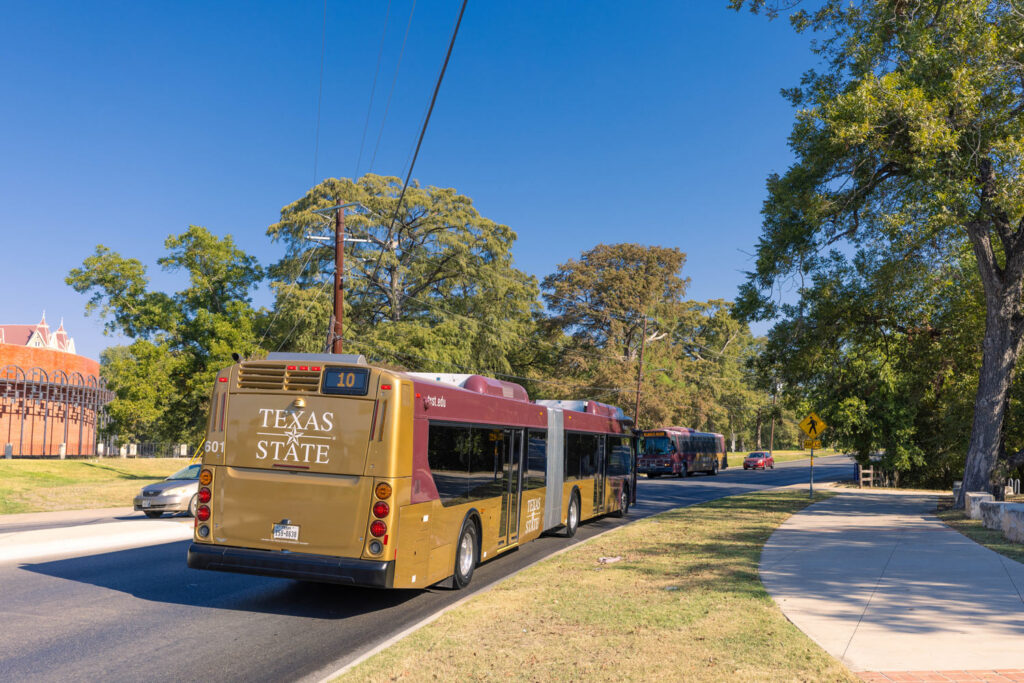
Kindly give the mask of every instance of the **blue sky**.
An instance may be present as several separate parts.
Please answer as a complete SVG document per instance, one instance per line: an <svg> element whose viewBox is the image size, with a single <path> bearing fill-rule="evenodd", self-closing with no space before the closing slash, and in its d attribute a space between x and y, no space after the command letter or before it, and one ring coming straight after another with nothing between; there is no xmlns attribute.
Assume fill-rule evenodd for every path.
<svg viewBox="0 0 1024 683"><path fill-rule="evenodd" d="M692 299L734 298L758 238L766 174L784 171L792 159L786 144L794 113L778 93L814 63L805 37L795 36L786 22L730 12L722 0L629 3L588 1L483 2L471 0L414 174L421 183L454 187L471 197L482 214L516 230L515 265L540 278L597 243L629 241L678 247L687 253ZM84 317L85 298L64 285L63 278L100 244L147 263L155 287L172 288L180 284L156 267L165 237L196 223L235 240L267 264L281 255L264 234L282 207L303 194L313 181L323 2L49 2L6 5L0 33L0 228L5 250L0 311L2 323L35 322L43 308L53 324L62 316L81 353L93 357L118 338L103 337L100 319ZM317 179L355 174L388 2L329 2ZM373 172L403 176L458 10L459 0L418 1ZM359 173L369 168L413 0L392 0L373 109Z"/></svg>

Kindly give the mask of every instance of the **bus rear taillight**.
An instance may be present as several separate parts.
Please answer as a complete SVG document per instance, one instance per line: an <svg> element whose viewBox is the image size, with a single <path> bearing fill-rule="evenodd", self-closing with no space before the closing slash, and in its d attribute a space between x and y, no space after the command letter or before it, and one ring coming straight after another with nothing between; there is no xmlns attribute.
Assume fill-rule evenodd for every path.
<svg viewBox="0 0 1024 683"><path fill-rule="evenodd" d="M212 496L211 492L209 488L204 487L199 489L198 495L198 499L200 503L207 503L211 500Z"/></svg>
<svg viewBox="0 0 1024 683"><path fill-rule="evenodd" d="M387 532L387 526L384 521L379 520L375 520L370 526L370 531L372 535L376 537L380 537L384 536Z"/></svg>
<svg viewBox="0 0 1024 683"><path fill-rule="evenodd" d="M388 504L382 501L378 501L373 507L373 512L374 516L378 518L382 518L386 517L390 513L390 509Z"/></svg>
<svg viewBox="0 0 1024 683"><path fill-rule="evenodd" d="M380 499L385 500L390 496L392 492L392 488L387 482L382 482L377 485L375 489L375 493L376 497Z"/></svg>
<svg viewBox="0 0 1024 683"><path fill-rule="evenodd" d="M199 481L202 486L208 486L212 481L213 476L211 471L207 469L203 469L200 474Z"/></svg>
<svg viewBox="0 0 1024 683"><path fill-rule="evenodd" d="M196 519L202 523L210 519L211 513L209 506L205 505L200 505L197 510L196 515Z"/></svg>

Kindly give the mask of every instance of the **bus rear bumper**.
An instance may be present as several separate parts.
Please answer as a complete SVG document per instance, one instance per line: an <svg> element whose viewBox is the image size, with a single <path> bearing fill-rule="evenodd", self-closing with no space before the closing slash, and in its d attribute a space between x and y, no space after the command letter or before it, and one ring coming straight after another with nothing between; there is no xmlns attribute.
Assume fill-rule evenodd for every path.
<svg viewBox="0 0 1024 683"><path fill-rule="evenodd" d="M192 543L188 549L187 565L191 568L243 573L336 584L385 588L392 588L394 577L394 561L377 561L288 552L259 550L226 546Z"/></svg>

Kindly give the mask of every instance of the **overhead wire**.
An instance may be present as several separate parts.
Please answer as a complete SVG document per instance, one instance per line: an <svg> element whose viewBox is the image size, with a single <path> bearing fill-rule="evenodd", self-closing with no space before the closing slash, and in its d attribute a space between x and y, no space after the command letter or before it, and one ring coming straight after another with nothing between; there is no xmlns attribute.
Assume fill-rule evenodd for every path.
<svg viewBox="0 0 1024 683"><path fill-rule="evenodd" d="M404 183L393 213L389 222L389 232L400 211L404 196L409 184L428 125L446 72L468 0L462 0L460 9L439 75L434 88L426 116L421 127L414 154L409 166Z"/></svg>
<svg viewBox="0 0 1024 683"><path fill-rule="evenodd" d="M357 161L353 178L358 178L364 147L374 101L376 87L380 69L390 15L391 4L391 0L389 0L386 8L384 24L377 59L376 66L372 82L371 91L362 133ZM403 52L404 50L404 40L403 42Z"/></svg>
<svg viewBox="0 0 1024 683"><path fill-rule="evenodd" d="M320 131L324 70L326 47L327 4L327 0L324 0L323 7L322 36L321 58L320 62L319 81L315 141L313 172L312 185L316 185L318 169L318 158Z"/></svg>
<svg viewBox="0 0 1024 683"><path fill-rule="evenodd" d="M267 335L279 316L283 304L291 294L287 291L284 298L279 304L275 305L275 312L271 320L268 324L264 332L256 346L260 348ZM306 258L302 266L287 287L294 287L307 268L310 264L313 256L317 250L315 247L307 250Z"/></svg>
<svg viewBox="0 0 1024 683"><path fill-rule="evenodd" d="M416 6L416 0L413 0L396 66L382 118L369 168L369 171L372 172L381 141L390 106L396 85L404 54Z"/></svg>
<svg viewBox="0 0 1024 683"><path fill-rule="evenodd" d="M332 280L325 280L319 289L310 300L303 315L297 320L295 324L281 342L276 350L280 351L308 315L313 305L323 293Z"/></svg>

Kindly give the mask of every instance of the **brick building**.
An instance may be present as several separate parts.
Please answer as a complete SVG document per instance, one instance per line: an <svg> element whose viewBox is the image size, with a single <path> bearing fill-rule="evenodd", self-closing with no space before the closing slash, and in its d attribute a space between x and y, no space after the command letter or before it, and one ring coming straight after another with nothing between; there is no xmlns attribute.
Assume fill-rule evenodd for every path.
<svg viewBox="0 0 1024 683"><path fill-rule="evenodd" d="M55 332L51 332L44 315L38 324L0 325L0 451L9 444L14 455L35 456L58 455L63 449L67 455L92 455L96 453L97 426L102 423L104 406L113 398L100 377L99 362L76 354L73 340L61 324Z"/></svg>

